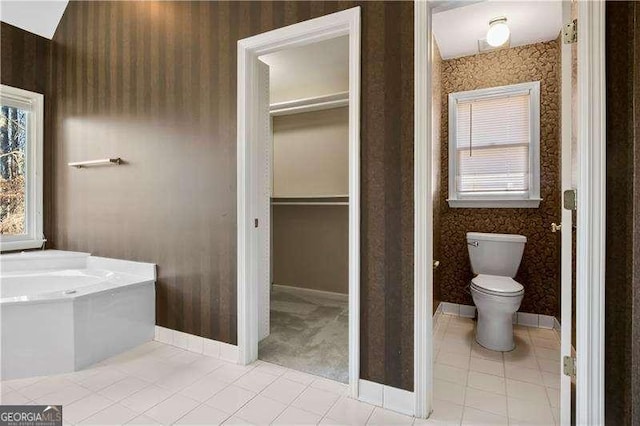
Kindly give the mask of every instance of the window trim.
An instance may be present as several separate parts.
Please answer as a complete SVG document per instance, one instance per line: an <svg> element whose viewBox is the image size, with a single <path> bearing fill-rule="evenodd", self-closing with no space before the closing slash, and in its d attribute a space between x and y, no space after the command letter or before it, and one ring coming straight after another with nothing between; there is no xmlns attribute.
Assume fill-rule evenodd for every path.
<svg viewBox="0 0 640 426"><path fill-rule="evenodd" d="M449 188L449 196L447 200L451 208L538 208L541 200L540 195L540 81L522 83L461 92L450 93L448 97L449 141L449 174L448 178ZM501 192L489 192L467 195L459 194L456 187L457 165L457 121L458 101L485 99L515 94L530 93L530 110L529 175L529 190L525 193Z"/></svg>
<svg viewBox="0 0 640 426"><path fill-rule="evenodd" d="M12 99L22 102L31 103L33 116L30 120L27 151L27 163L25 207L25 223L26 233L22 235L0 235L0 251L5 251L41 248L45 241L43 230L43 154L44 124L44 98L42 94L1 84L0 89L0 97Z"/></svg>

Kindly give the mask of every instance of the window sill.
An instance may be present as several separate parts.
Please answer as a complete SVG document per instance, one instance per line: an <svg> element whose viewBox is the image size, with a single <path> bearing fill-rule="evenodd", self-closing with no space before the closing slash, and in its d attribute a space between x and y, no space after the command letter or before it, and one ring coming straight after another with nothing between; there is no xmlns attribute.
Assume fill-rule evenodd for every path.
<svg viewBox="0 0 640 426"><path fill-rule="evenodd" d="M542 199L448 199L449 206L452 208L538 208Z"/></svg>
<svg viewBox="0 0 640 426"><path fill-rule="evenodd" d="M28 240L24 240L12 241L0 242L0 252L10 251L32 249L36 249L41 248L46 241L45 239L32 239Z"/></svg>

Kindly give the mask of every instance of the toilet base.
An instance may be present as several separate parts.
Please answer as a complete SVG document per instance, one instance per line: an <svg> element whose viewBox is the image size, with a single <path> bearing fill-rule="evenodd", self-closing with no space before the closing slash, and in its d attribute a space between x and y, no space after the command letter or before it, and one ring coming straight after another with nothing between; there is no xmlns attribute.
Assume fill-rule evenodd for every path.
<svg viewBox="0 0 640 426"><path fill-rule="evenodd" d="M482 346L488 349L496 351L510 351L515 348L513 332L513 315L518 309L523 298L524 292L513 296L502 296L489 294L479 291L473 287L471 289L472 297L477 308L478 316L476 331L476 341Z"/></svg>
<svg viewBox="0 0 640 426"><path fill-rule="evenodd" d="M495 312L490 315L484 315L478 309L478 318L476 330L476 341L482 346L491 350L504 352L513 350L515 346L513 335L513 330L512 315L496 314Z"/></svg>

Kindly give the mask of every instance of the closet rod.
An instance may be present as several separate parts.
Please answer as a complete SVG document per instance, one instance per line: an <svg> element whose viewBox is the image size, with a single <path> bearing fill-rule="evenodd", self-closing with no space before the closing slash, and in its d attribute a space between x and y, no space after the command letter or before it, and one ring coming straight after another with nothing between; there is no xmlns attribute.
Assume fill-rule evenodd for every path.
<svg viewBox="0 0 640 426"><path fill-rule="evenodd" d="M284 196L272 196L271 199L279 200L290 199L294 200L307 199L324 199L343 198L347 198L350 196L347 194L337 194L333 195L306 195Z"/></svg>
<svg viewBox="0 0 640 426"><path fill-rule="evenodd" d="M271 205L303 205L332 206L343 205L347 206L350 204L347 202L305 202L302 201L298 202L272 202Z"/></svg>
<svg viewBox="0 0 640 426"><path fill-rule="evenodd" d="M278 116L295 114L299 113L317 111L348 106L349 98L349 91L314 97L295 100L282 102L271 104L270 109L270 114L273 116Z"/></svg>

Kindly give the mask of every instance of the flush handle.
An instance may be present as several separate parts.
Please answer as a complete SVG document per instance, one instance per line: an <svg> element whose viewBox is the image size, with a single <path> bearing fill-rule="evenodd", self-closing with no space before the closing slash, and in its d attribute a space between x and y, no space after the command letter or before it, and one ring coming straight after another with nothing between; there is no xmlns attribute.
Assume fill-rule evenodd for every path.
<svg viewBox="0 0 640 426"><path fill-rule="evenodd" d="M479 247L479 243L478 241L474 241L472 242L468 242L466 243L470 246L476 247Z"/></svg>

